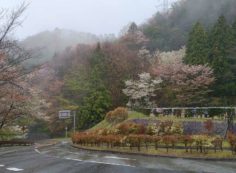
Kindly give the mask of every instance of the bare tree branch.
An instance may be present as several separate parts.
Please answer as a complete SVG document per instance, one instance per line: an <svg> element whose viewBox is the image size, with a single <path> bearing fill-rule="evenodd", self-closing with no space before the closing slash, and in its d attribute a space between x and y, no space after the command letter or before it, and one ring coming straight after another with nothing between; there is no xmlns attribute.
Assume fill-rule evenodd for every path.
<svg viewBox="0 0 236 173"><path fill-rule="evenodd" d="M2 30L0 36L0 45L3 41L11 31L13 31L16 27L21 25L22 21L21 23L20 18L28 6L27 4L23 3L22 3L19 8L16 8L18 9L12 11L9 18L6 23L5 26L2 27ZM5 12L0 13L2 14Z"/></svg>

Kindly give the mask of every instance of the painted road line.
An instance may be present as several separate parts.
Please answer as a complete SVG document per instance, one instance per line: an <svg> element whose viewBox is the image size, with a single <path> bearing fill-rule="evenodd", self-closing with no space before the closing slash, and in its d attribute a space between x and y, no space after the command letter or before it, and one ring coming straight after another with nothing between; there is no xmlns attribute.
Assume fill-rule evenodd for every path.
<svg viewBox="0 0 236 173"><path fill-rule="evenodd" d="M125 158L113 156L106 156L103 158L112 159L125 160L137 160L135 159Z"/></svg>
<svg viewBox="0 0 236 173"><path fill-rule="evenodd" d="M17 172L23 171L23 169L15 168L13 167L9 167L11 168L6 168L7 170Z"/></svg>
<svg viewBox="0 0 236 173"><path fill-rule="evenodd" d="M76 159L68 158L64 158L67 160L80 161L80 162L91 163L103 164L108 165L120 166L131 167L135 167L135 166L123 164L110 163L106 162L102 162L90 160L84 160Z"/></svg>
<svg viewBox="0 0 236 173"><path fill-rule="evenodd" d="M0 167L4 167L5 165L0 164Z"/></svg>
<svg viewBox="0 0 236 173"><path fill-rule="evenodd" d="M37 149L35 149L35 153L36 152L40 154L42 153Z"/></svg>
<svg viewBox="0 0 236 173"><path fill-rule="evenodd" d="M83 154L75 152L66 152L68 153L78 155L83 155ZM98 157L98 155L92 154L86 154L86 156L97 157Z"/></svg>
<svg viewBox="0 0 236 173"><path fill-rule="evenodd" d="M82 160L78 159L68 158L64 158L67 160L79 161L82 162Z"/></svg>
<svg viewBox="0 0 236 173"><path fill-rule="evenodd" d="M86 161L84 162L91 163L95 163L109 165L120 166L131 167L135 167L135 166L124 164L111 163L107 162L102 162L96 161L90 160L92 161Z"/></svg>

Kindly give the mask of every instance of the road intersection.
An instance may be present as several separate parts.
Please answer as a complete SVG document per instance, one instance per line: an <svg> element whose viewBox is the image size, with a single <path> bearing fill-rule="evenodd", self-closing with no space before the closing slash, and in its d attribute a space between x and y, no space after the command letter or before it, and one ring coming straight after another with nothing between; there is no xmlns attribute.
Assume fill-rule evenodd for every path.
<svg viewBox="0 0 236 173"><path fill-rule="evenodd" d="M25 173L92 173L154 173L186 173L190 172L209 173L236 173L236 162L202 161L179 159L160 158L129 155L110 154L108 153L90 152L76 149L70 146L66 141L58 144L39 148L35 147L18 147L0 148L0 173L10 173L14 172Z"/></svg>

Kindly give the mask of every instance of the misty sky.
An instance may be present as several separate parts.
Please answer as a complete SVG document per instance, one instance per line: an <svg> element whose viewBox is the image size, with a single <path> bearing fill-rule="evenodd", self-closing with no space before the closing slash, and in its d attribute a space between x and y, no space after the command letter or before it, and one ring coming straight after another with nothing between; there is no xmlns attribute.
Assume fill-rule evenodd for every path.
<svg viewBox="0 0 236 173"><path fill-rule="evenodd" d="M24 0L26 2L30 4L27 10L24 14L24 22L22 26L14 33L17 38L24 38L27 36L32 35L41 31L48 30L52 30L56 28L56 27L61 28L74 30L84 32L88 32L100 35L101 34L109 34L111 33L118 34L123 27L124 26L133 21L139 24L145 22L145 20L151 17L156 11L161 9L160 5L164 0ZM14 8L18 6L23 0L0 0L1 7L6 8Z"/></svg>

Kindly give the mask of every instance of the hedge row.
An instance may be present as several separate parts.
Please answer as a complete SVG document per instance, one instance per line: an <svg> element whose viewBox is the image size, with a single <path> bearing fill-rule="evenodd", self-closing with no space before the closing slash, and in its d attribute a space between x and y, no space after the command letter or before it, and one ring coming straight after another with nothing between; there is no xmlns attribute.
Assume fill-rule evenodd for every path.
<svg viewBox="0 0 236 173"><path fill-rule="evenodd" d="M131 151L135 147L140 151L142 146L145 146L147 150L150 146L155 146L156 151L160 146L166 148L167 152L171 148L175 149L177 144L183 144L184 148L185 148L186 152L192 152L193 149L201 153L206 153L210 149L214 149L215 153L218 150L223 150L222 143L223 145L223 139L219 137L211 138L205 135L197 135L193 136L185 135L168 135L162 136L152 135L154 136L148 135L126 135L128 136L120 135L99 135L92 133L77 133L72 136L72 143L85 146L95 146L99 147L105 145L109 148L118 147L130 147ZM233 145L232 146L236 147L236 136L231 135ZM232 151L235 151L236 148L232 148Z"/></svg>

